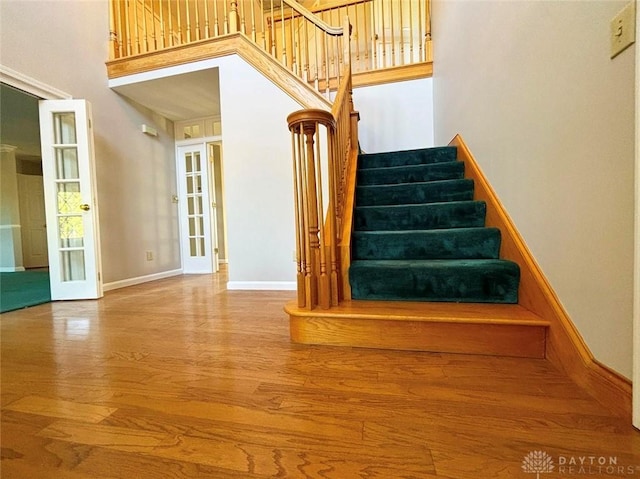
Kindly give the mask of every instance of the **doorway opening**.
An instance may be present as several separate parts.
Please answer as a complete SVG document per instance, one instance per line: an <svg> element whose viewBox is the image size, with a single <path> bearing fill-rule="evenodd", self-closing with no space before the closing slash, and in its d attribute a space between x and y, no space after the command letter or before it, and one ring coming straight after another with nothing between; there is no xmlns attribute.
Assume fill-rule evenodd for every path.
<svg viewBox="0 0 640 479"><path fill-rule="evenodd" d="M183 274L206 274L217 273L220 269L220 265L228 263L226 233L221 126L219 118L207 117L207 118L175 122L176 140L177 200L179 207L180 238Z"/></svg>
<svg viewBox="0 0 640 479"><path fill-rule="evenodd" d="M43 179L38 102L41 98L2 82L0 86L0 120L2 160L2 175L0 229L0 313L51 301Z"/></svg>

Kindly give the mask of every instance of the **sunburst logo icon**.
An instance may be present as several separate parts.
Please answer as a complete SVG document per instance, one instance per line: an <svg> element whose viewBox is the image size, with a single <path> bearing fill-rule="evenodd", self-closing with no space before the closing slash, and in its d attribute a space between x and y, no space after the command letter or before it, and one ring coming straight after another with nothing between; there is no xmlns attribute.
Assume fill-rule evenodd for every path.
<svg viewBox="0 0 640 479"><path fill-rule="evenodd" d="M531 451L525 456L521 467L525 473L536 473L536 479L540 479L540 473L551 473L555 467L553 461L552 457L543 451Z"/></svg>

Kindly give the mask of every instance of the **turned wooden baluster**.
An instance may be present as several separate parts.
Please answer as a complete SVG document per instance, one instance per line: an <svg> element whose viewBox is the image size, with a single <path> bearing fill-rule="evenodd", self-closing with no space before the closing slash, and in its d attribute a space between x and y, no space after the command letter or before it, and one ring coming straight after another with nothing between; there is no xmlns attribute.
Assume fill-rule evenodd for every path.
<svg viewBox="0 0 640 479"><path fill-rule="evenodd" d="M229 33L236 33L239 29L239 21L238 4L237 0L231 0L230 4L229 17Z"/></svg>
<svg viewBox="0 0 640 479"><path fill-rule="evenodd" d="M294 206L296 230L296 240L297 288L297 297L298 307L302 308L306 306L306 295L305 284L306 264L305 231L303 210L304 206L302 195L302 191L303 187L301 169L302 155L302 136L298 127L291 128L292 134L293 170L294 192Z"/></svg>
<svg viewBox="0 0 640 479"><path fill-rule="evenodd" d="M329 242L328 242L330 262L329 290L330 296L329 300L331 306L338 306L340 297L339 291L337 245L339 236L338 221L339 204L338 199L336 177L335 173L336 169L336 160L339 160L336 140L336 133L335 128L329 128L327 133L328 139L329 203L327 224L329 229Z"/></svg>
<svg viewBox="0 0 640 479"><path fill-rule="evenodd" d="M164 17L164 8L162 0L159 0L159 4L160 36L160 48L164 48L166 44L166 35Z"/></svg>
<svg viewBox="0 0 640 479"><path fill-rule="evenodd" d="M172 6L173 2L169 1L168 4L168 45L170 46L174 46L175 40L174 42L175 36L175 34L173 28L173 17Z"/></svg>
<svg viewBox="0 0 640 479"><path fill-rule="evenodd" d="M143 39L144 52L149 52L149 43L148 38L149 34L147 26L146 4L144 0L141 1L142 17Z"/></svg>
<svg viewBox="0 0 640 479"><path fill-rule="evenodd" d="M118 57L118 34L116 29L115 22L116 17L120 18L119 17L119 4L112 1L114 0L110 0L110 16L109 35L110 55L110 59L114 59Z"/></svg>
<svg viewBox="0 0 640 479"><path fill-rule="evenodd" d="M315 306L317 303L317 274L319 263L318 253L320 246L318 235L319 231L318 224L317 189L315 173L314 140L316 129L316 123L310 121L303 123L303 134L305 138L306 151L304 168L305 172L305 178L306 206L305 211L307 219L306 223L309 249L308 266L311 270L311 274L307 277L307 294L308 304Z"/></svg>
<svg viewBox="0 0 640 479"><path fill-rule="evenodd" d="M426 29L425 38L425 56L424 61L432 61L433 58L432 47L431 18L431 2L428 2L426 8L426 12L425 31Z"/></svg>
<svg viewBox="0 0 640 479"><path fill-rule="evenodd" d="M217 37L219 34L219 27L218 6L218 2L214 0L213 4L214 12L214 37Z"/></svg>

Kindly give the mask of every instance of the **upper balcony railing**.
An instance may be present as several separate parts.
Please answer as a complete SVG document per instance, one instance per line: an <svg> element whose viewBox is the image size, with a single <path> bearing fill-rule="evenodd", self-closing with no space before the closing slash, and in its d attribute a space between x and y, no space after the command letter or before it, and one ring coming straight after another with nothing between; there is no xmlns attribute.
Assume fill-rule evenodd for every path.
<svg viewBox="0 0 640 479"><path fill-rule="evenodd" d="M428 64L431 60L430 0L358 0L316 1L308 10L294 0L111 0L110 35L110 60L131 58L215 39L238 33L243 34L262 50L278 60L285 67L317 90L335 89L346 49L342 42L342 29L330 25L343 25L343 18L349 17L352 30L350 43L351 57L349 62L354 75L403 67Z"/></svg>

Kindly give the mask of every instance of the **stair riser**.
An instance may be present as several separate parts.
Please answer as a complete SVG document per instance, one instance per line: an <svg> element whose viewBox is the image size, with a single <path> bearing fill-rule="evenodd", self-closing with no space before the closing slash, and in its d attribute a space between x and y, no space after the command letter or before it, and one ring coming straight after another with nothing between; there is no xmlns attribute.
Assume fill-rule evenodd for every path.
<svg viewBox="0 0 640 479"><path fill-rule="evenodd" d="M414 230L468 227L481 227L485 225L486 204L482 202L468 202L453 202L437 204L402 206L389 206L356 208L354 218L354 229L362 231L387 230Z"/></svg>
<svg viewBox="0 0 640 479"><path fill-rule="evenodd" d="M545 358L546 326L536 326L456 323L408 321L400 321L366 318L332 317L334 316L308 318L291 315L290 320L291 340L297 343L417 351L539 358Z"/></svg>
<svg viewBox="0 0 640 479"><path fill-rule="evenodd" d="M360 186L371 185L413 183L453 179L462 179L464 176L464 163L456 161L430 165L405 167L399 168L380 168L359 170L356 183Z"/></svg>
<svg viewBox="0 0 640 479"><path fill-rule="evenodd" d="M452 180L422 183L385 186L364 186L356 188L356 206L368 206L414 204L456 201L468 201L473 200L473 181L465 179Z"/></svg>
<svg viewBox="0 0 640 479"><path fill-rule="evenodd" d="M380 233L354 232L352 244L352 259L357 260L365 260L386 259L390 260L425 259L498 259L500 249L500 231L493 228L468 229L396 233L398 232Z"/></svg>
<svg viewBox="0 0 640 479"><path fill-rule="evenodd" d="M425 267L409 263L380 266L380 262L366 261L356 261L352 263L349 273L352 298L358 300L439 301L448 302L493 303L518 303L519 268L515 264L498 260L491 264L477 262L486 260L476 260L473 265L463 266L454 266L447 264Z"/></svg>
<svg viewBox="0 0 640 479"><path fill-rule="evenodd" d="M359 164L361 168L369 168L388 167L435 163L452 161L456 160L457 154L456 148L450 147L439 147L426 149L410 150L399 152L390 152L360 155L359 160Z"/></svg>

